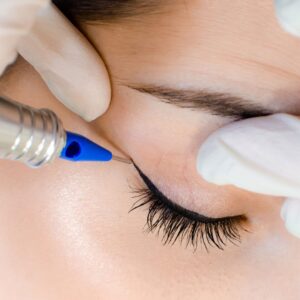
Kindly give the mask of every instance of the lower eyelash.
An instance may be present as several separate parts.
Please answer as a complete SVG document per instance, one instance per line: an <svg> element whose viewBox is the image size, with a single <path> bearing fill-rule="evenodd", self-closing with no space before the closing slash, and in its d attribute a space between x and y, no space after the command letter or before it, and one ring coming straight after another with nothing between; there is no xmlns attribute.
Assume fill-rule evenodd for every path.
<svg viewBox="0 0 300 300"><path fill-rule="evenodd" d="M209 247L216 247L223 251L228 242L236 245L241 242L240 229L246 230L241 226L246 217L242 215L238 216L222 218L211 221L203 222L196 220L190 219L178 213L167 206L159 199L147 188L131 188L134 194L133 198L138 198L129 211L130 212L146 205L148 206L148 211L146 225L148 229L148 232L156 232L158 235L162 233L162 240L163 244L169 244L173 245L178 240L181 245L185 239L185 245L187 248L190 244L195 251L200 244L204 246L207 252Z"/></svg>

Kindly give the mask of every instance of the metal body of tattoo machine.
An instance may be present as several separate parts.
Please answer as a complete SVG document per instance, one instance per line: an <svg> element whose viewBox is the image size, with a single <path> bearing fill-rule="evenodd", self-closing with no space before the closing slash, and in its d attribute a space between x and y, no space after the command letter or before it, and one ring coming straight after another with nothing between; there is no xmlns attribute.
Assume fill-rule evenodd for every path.
<svg viewBox="0 0 300 300"><path fill-rule="evenodd" d="M60 158L75 162L82 161L109 161L113 159L127 163L132 163L127 159L115 156L108 150L93 142L81 135L64 130L62 123L55 113L48 109L36 109L26 105L21 104L13 100L0 96L0 159L6 159L15 161L19 161L31 167L39 167L48 164L56 158Z"/></svg>

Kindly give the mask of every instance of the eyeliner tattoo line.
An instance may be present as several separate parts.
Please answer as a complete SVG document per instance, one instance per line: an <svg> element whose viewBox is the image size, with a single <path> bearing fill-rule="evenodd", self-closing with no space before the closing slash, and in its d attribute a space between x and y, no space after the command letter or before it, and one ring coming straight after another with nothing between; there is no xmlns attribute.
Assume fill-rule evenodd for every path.
<svg viewBox="0 0 300 300"><path fill-rule="evenodd" d="M203 223L212 223L216 221L222 221L227 219L231 217L217 218L210 218L203 215L201 215L196 212L186 209L183 207L177 204L172 201L161 192L144 173L142 173L140 169L135 165L139 173L139 174L145 183L148 188L155 194L164 201L167 207L174 210L178 213L194 221L200 221Z"/></svg>
<svg viewBox="0 0 300 300"><path fill-rule="evenodd" d="M164 244L173 244L179 239L181 244L186 237L186 247L190 244L193 246L195 251L200 241L208 252L208 246L215 246L223 251L227 241L237 245L236 242L240 242L239 228L246 230L240 224L247 219L245 215L240 215L231 217L217 218L210 218L184 208L175 203L162 194L145 174L134 164L134 165L147 187L132 189L136 195L132 198L139 198L133 205L129 212L148 204L149 208L146 224L148 227L148 232L156 232L158 235L162 230L163 234L162 240Z"/></svg>

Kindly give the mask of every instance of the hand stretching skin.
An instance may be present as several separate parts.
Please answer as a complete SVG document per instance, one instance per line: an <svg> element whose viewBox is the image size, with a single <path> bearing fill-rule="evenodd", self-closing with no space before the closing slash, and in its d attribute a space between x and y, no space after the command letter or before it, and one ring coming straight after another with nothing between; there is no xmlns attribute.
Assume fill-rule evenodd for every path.
<svg viewBox="0 0 300 300"><path fill-rule="evenodd" d="M65 105L71 110L79 115L87 121L92 121L104 113L108 108L111 96L111 89L108 74L104 64L98 53L94 49L87 40L55 7L46 0L0 0L0 75L4 73L5 68L15 60L18 52L37 70L53 94Z"/></svg>
<svg viewBox="0 0 300 300"><path fill-rule="evenodd" d="M221 185L231 184L243 189L264 194L279 196L286 198L281 210L281 215L289 232L300 238L300 117L284 114L276 114L270 116L245 120L231 124L213 133L201 147L198 153L197 162L197 170L207 181ZM274 0L275 8L278 19L283 28L290 33L300 37L300 0Z"/></svg>

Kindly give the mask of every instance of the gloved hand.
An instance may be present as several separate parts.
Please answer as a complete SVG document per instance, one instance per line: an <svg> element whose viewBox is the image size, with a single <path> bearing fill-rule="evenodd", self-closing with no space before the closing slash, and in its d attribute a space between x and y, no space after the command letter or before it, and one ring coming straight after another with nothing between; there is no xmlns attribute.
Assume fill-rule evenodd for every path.
<svg viewBox="0 0 300 300"><path fill-rule="evenodd" d="M207 181L221 185L231 184L243 189L264 194L279 196L286 198L281 210L281 215L289 232L300 238L300 117L284 114L276 114L267 117L253 118L230 124L213 133L204 143L199 150L197 160L197 170ZM300 0L274 0L277 17L283 28L295 35L300 36Z"/></svg>
<svg viewBox="0 0 300 300"><path fill-rule="evenodd" d="M0 0L0 76L4 71L6 66L14 61L18 52L37 70L52 92L63 104L89 122L105 112L109 105L111 94L109 78L104 64L97 52L77 29L72 26L70 22L66 19L58 9L47 0Z"/></svg>
<svg viewBox="0 0 300 300"><path fill-rule="evenodd" d="M248 119L227 125L212 134L204 143L200 148L197 159L197 169L204 179L210 182L220 185L232 184L240 188L259 193L277 196L282 196L287 198L282 208L281 213L286 225L287 229L296 236L300 237L300 122L300 118L286 114L275 114L270 116Z"/></svg>

